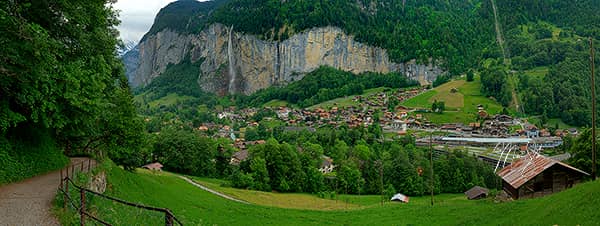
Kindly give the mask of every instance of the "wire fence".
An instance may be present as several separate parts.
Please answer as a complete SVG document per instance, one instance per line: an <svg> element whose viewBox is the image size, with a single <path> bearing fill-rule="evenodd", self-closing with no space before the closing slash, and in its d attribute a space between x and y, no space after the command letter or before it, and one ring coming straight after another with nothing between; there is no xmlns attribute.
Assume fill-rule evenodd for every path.
<svg viewBox="0 0 600 226"><path fill-rule="evenodd" d="M71 178L79 168L81 173L86 171L83 161L81 164L74 164L67 168L65 173L61 172L61 179L59 189L63 195L58 199L62 199L63 209L76 212L80 225L156 225L163 221L166 226L183 225L173 214L169 209L153 207L130 202L109 196L87 189L76 184ZM89 172L93 161L89 161L87 167L87 172Z"/></svg>

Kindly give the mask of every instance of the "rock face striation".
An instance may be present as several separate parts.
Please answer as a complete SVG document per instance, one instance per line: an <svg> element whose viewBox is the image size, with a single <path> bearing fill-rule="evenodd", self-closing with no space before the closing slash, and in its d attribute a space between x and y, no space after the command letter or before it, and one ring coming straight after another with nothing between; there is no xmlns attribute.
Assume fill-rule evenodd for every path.
<svg viewBox="0 0 600 226"><path fill-rule="evenodd" d="M365 72L399 72L426 85L445 71L433 64L425 65L417 64L414 60L404 63L395 63L390 60L387 53L384 49L363 44L354 40L353 36L345 34L341 29L334 27L314 28L295 35L284 41L265 41L254 36L235 32L235 27L227 27L221 24L214 24L197 34L181 34L168 30L164 30L148 38L138 46L128 59L127 71L128 79L133 86L144 86L165 71L169 64L178 64L185 60L196 62L201 61L198 85L205 91L219 94L236 93L250 94L273 85L285 84L302 79L303 75L324 65L358 74Z"/></svg>

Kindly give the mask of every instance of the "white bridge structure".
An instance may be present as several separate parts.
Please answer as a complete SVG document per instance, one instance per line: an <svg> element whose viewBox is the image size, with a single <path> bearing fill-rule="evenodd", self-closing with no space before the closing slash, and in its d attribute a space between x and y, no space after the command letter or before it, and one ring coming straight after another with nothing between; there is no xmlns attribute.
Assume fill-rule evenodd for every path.
<svg viewBox="0 0 600 226"><path fill-rule="evenodd" d="M496 144L493 150L493 154L498 161L497 162L494 171L495 173L502 166L506 165L507 161L520 158L524 156L536 156L530 154L539 154L543 147L543 144L537 144L535 139L527 138L483 138L461 137L442 137L441 141L449 142L462 143L487 143L488 145L492 144ZM531 162L527 163L531 165Z"/></svg>

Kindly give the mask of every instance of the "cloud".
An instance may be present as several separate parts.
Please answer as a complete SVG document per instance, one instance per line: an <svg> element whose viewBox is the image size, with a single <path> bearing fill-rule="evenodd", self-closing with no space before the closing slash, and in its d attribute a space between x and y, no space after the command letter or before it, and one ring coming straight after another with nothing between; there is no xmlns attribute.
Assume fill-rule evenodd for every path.
<svg viewBox="0 0 600 226"><path fill-rule="evenodd" d="M119 0L112 6L119 11L119 17L121 24L117 27L120 32L120 38L125 42L138 42L145 33L149 30L153 23L155 17L159 10L175 0Z"/></svg>

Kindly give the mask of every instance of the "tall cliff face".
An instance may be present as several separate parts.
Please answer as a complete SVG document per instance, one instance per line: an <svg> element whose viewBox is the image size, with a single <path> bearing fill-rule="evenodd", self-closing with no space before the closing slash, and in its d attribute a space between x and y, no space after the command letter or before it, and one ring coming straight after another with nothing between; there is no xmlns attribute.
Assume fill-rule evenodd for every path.
<svg viewBox="0 0 600 226"><path fill-rule="evenodd" d="M356 42L353 37L344 33L341 29L333 27L316 28L297 34L282 42L266 41L251 35L246 35L236 32L234 27L229 27L219 24L214 24L197 34L183 35L167 30L159 32L147 38L138 45L139 54L137 64L132 64L134 69L127 72L133 86L142 86L148 84L163 72L169 64L177 64L184 60L202 61L198 84L205 91L221 94L234 93L240 93L249 94L261 89L274 85L284 84L299 80L306 74L324 65L359 74L363 72L398 72L423 83L429 83L444 71L434 65L420 65L413 61L402 63L395 63L390 61L386 50Z"/></svg>

